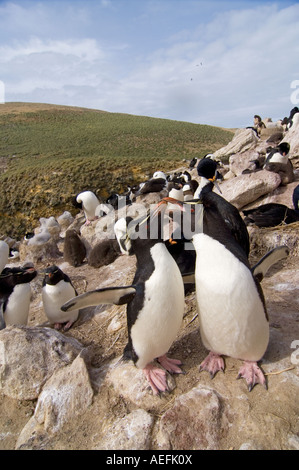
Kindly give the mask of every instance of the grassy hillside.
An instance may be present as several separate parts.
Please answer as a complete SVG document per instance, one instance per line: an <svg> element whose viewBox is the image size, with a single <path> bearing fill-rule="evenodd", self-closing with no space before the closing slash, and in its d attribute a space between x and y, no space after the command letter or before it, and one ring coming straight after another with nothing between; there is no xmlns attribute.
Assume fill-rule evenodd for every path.
<svg viewBox="0 0 299 470"><path fill-rule="evenodd" d="M22 236L25 230L30 230L37 226L39 217L59 216L65 209L74 212L70 201L74 195L83 190L90 189L104 199L112 192L121 192L126 190L128 185L142 181L157 170L170 170L176 168L185 159L198 158L221 147L229 142L232 136L231 132L214 127L183 122L99 111L82 108L26 103L8 103L0 105L0 179L1 183L0 204L0 233L14 237Z"/></svg>

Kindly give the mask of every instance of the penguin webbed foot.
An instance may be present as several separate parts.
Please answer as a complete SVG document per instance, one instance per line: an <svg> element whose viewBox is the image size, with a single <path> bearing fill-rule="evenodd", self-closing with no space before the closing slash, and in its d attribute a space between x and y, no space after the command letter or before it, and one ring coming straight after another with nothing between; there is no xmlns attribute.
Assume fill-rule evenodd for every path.
<svg viewBox="0 0 299 470"><path fill-rule="evenodd" d="M217 372L221 370L224 371L225 366L223 358L219 355L211 351L210 352L203 362L200 364L199 371L205 370L209 372L211 377L211 379L213 379Z"/></svg>
<svg viewBox="0 0 299 470"><path fill-rule="evenodd" d="M165 370L162 369L153 365L154 364L148 364L143 370L143 372L152 390L154 395L158 395L162 392L164 392L168 390L168 388Z"/></svg>
<svg viewBox="0 0 299 470"><path fill-rule="evenodd" d="M237 379L244 378L247 384L249 392L252 390L255 385L259 383L264 386L267 391L267 385L265 377L262 371L258 365L257 362L251 361L244 361L244 363L240 369L238 374Z"/></svg>
<svg viewBox="0 0 299 470"><path fill-rule="evenodd" d="M182 374L184 373L179 366L179 365L183 365L182 364L181 360L175 359L168 358L165 354L157 359L158 361L164 369L166 369L169 373L173 373Z"/></svg>
<svg viewBox="0 0 299 470"><path fill-rule="evenodd" d="M74 322L70 321L69 322L63 323L55 323L54 325L54 329L57 330L63 330L61 331L66 332L70 329Z"/></svg>

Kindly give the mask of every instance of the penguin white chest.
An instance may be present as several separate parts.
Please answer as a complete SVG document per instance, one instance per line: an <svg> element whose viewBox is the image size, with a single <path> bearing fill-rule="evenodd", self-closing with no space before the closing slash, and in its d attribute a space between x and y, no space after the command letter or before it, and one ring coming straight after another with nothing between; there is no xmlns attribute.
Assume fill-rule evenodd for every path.
<svg viewBox="0 0 299 470"><path fill-rule="evenodd" d="M51 285L47 284L43 287L42 292L42 297L44 309L46 315L50 322L56 323L63 323L71 320L75 321L78 317L79 311L75 310L68 312L64 312L61 310L61 306L76 295L73 286L68 282L61 280L55 285Z"/></svg>
<svg viewBox="0 0 299 470"><path fill-rule="evenodd" d="M167 250L164 244L158 243L151 248L151 253L154 264L154 270L151 276L145 283L144 302L142 310L138 313L138 317L131 329L131 336L134 349L138 356L137 367L143 368L155 358L159 357L166 354L176 337L180 328L184 311L184 288L183 281L178 266Z"/></svg>
<svg viewBox="0 0 299 470"><path fill-rule="evenodd" d="M13 291L9 297L9 298L4 315L6 325L27 325L30 304L31 292L31 288L29 283L25 283L23 284L19 284L15 286Z"/></svg>
<svg viewBox="0 0 299 470"><path fill-rule="evenodd" d="M269 339L269 326L263 306L250 270L219 242L204 234L198 234L192 239L196 250L196 294L200 324L200 331L204 345L209 349L217 353L241 359L256 361L261 359L267 347Z"/></svg>

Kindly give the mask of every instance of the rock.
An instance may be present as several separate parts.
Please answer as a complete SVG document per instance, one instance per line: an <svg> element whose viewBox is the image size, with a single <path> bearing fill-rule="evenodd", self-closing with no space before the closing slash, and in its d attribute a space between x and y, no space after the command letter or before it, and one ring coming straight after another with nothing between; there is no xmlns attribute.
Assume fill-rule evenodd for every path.
<svg viewBox="0 0 299 470"><path fill-rule="evenodd" d="M270 123L273 124L270 126L269 124L266 128L262 128L260 136L261 140L267 140L271 137L276 134L279 134L281 137L280 141L283 137L283 130L282 126L279 126L274 123Z"/></svg>
<svg viewBox="0 0 299 470"><path fill-rule="evenodd" d="M278 246L284 245L288 246L291 256L299 255L299 238L298 236L299 222L297 222L287 225L282 225L277 227L261 228L251 227L247 227L250 235L251 251L255 250L258 254L264 252L264 250L269 251Z"/></svg>
<svg viewBox="0 0 299 470"><path fill-rule="evenodd" d="M282 142L288 142L290 145L289 159L293 160L295 158L299 157L299 122L296 122L286 133L284 138L283 138Z"/></svg>
<svg viewBox="0 0 299 470"><path fill-rule="evenodd" d="M142 370L134 366L133 362L122 362L119 357L111 366L107 374L106 379L108 384L112 385L115 392L139 406L144 406L148 407L150 404L154 405L161 402L162 398L154 396L147 381L146 380ZM175 387L175 379L171 375L167 373L167 381L170 393Z"/></svg>
<svg viewBox="0 0 299 470"><path fill-rule="evenodd" d="M36 235L36 236L40 243L32 243L24 242L20 244L19 250L20 260L24 262L30 261L34 263L38 263L46 261L50 258L58 258L62 256L62 253L60 252L56 241L51 238L40 238L44 235L44 231L43 233Z"/></svg>
<svg viewBox="0 0 299 470"><path fill-rule="evenodd" d="M209 387L199 386L192 389L187 393L179 396L175 400L173 405L161 416L158 442L161 442L164 450L185 450L189 449L200 450L215 450L219 449L219 441L225 434L228 426L225 414L225 408L224 399L216 392Z"/></svg>
<svg viewBox="0 0 299 470"><path fill-rule="evenodd" d="M68 227L74 222L74 218L71 214L70 212L66 211L65 212L58 217L57 216L57 221L60 226L61 230L60 236L64 236L65 233Z"/></svg>
<svg viewBox="0 0 299 470"><path fill-rule="evenodd" d="M43 440L43 435L52 435L60 431L63 426L77 416L83 414L92 403L93 393L85 363L82 357L78 356L71 364L56 371L44 386L37 403L34 415L29 421L22 431L19 437L16 445L16 449L29 448L37 442Z"/></svg>
<svg viewBox="0 0 299 470"><path fill-rule="evenodd" d="M240 175L222 182L220 186L221 196L239 209L240 209L261 197L262 196L277 188L281 183L280 177L277 173L269 172L265 170L260 171L255 173ZM219 194L220 194L217 188L215 187L214 191Z"/></svg>
<svg viewBox="0 0 299 470"><path fill-rule="evenodd" d="M15 327L12 326L0 331L0 389L4 395L22 400L33 400L37 398L43 386L56 370L71 363L83 348L79 342L73 338L67 337L53 329L40 327L29 327L25 326Z"/></svg>
<svg viewBox="0 0 299 470"><path fill-rule="evenodd" d="M257 207L264 204L272 203L276 203L283 204L290 208L294 209L292 197L294 189L299 184L298 180L294 182L289 184L285 186L279 186L274 190L266 194L247 206L242 209L249 209Z"/></svg>
<svg viewBox="0 0 299 470"><path fill-rule="evenodd" d="M104 439L98 444L94 450L146 450L150 449L152 426L153 428L153 418L149 413L142 409L138 409L119 419L116 419L111 427L106 431Z"/></svg>
<svg viewBox="0 0 299 470"><path fill-rule="evenodd" d="M215 152L214 151L214 156L215 160L219 160L223 162L227 162L230 156L235 154L242 153L246 151L255 147L259 140L255 132L251 129L239 129L235 134L231 142L227 146L223 147Z"/></svg>

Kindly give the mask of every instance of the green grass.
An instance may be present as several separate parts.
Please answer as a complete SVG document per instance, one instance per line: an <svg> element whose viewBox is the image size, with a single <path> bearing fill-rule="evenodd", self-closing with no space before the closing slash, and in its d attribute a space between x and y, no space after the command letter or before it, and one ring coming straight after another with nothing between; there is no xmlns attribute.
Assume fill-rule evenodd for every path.
<svg viewBox="0 0 299 470"><path fill-rule="evenodd" d="M155 170L169 170L181 165L183 159L189 160L195 157L200 158L208 152L212 152L231 141L232 133L216 127L169 120L61 106L21 103L7 103L0 105L0 172L1 190L0 199L0 233L14 237L22 236L25 230L30 230L38 225L38 219L42 216L59 215L66 209L74 213L71 203L72 197L81 191L89 189L97 193L99 197L105 198L112 192L121 192L126 190L128 185L137 183L152 175Z"/></svg>

